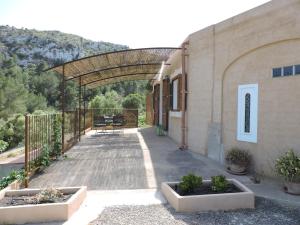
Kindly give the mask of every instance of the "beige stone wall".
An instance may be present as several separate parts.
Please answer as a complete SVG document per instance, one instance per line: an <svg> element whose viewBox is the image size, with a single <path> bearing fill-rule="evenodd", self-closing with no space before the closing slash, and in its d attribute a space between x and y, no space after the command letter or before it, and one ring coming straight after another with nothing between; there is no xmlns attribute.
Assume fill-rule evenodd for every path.
<svg viewBox="0 0 300 225"><path fill-rule="evenodd" d="M213 31L214 27L209 27L204 30L190 35L188 49L188 69L187 67L188 78L187 82L188 84L187 117L187 144L189 148L198 153L205 155L207 154L208 127L211 120L212 95L213 77L212 75L213 71Z"/></svg>
<svg viewBox="0 0 300 225"><path fill-rule="evenodd" d="M170 80L182 72L181 65L181 51L179 50L175 52L166 63L171 65L166 65L163 71L163 76L169 76L170 78ZM168 136L171 137L180 147L181 137L181 117L175 117L169 114L169 123Z"/></svg>
<svg viewBox="0 0 300 225"><path fill-rule="evenodd" d="M181 138L181 118L175 117L173 117L169 116L169 123L168 136L171 137L178 146L180 146Z"/></svg>
<svg viewBox="0 0 300 225"><path fill-rule="evenodd" d="M286 41L260 48L242 57L228 68L224 77L223 108L223 137L224 149L227 150L236 146L250 151L253 156L256 170L267 175L273 175L274 162L278 155L293 147L300 155L300 75L276 78L272 78L272 68L288 65L300 64L300 37L298 40ZM258 83L258 138L257 143L240 142L236 140L237 128L237 95L238 85L243 84L253 84Z"/></svg>
<svg viewBox="0 0 300 225"><path fill-rule="evenodd" d="M285 40L292 39L300 37L300 0L274 0L270 2L220 23L215 25L215 68L214 81L213 116L213 122L221 122L222 118L222 84L224 75L231 64L244 55L248 53L264 46Z"/></svg>
<svg viewBox="0 0 300 225"><path fill-rule="evenodd" d="M256 169L271 176L271 166L278 153L292 147L300 151L299 129L300 125L299 101L300 77L272 78L272 67L300 64L299 40L300 36L300 0L274 0L268 3L222 22L189 35L187 39L189 43L188 52L188 106L187 110L188 144L190 150L209 156L217 160L222 160L224 150L237 146L249 149L254 156ZM237 88L239 84L250 84L258 83L259 87L258 144L253 144L236 141L236 134ZM179 143L180 137L179 133L181 125L178 119L170 121L169 135ZM171 58L172 65L166 70L165 75L170 75L180 68L180 53Z"/></svg>

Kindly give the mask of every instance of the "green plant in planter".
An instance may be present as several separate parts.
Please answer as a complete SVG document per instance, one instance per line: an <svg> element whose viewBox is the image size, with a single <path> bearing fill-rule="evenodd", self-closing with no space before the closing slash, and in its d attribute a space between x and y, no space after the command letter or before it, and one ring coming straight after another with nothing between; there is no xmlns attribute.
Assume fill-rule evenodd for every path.
<svg viewBox="0 0 300 225"><path fill-rule="evenodd" d="M216 192L224 192L228 189L229 185L229 182L227 181L225 176L223 175L220 175L216 176L212 176L211 179L211 189Z"/></svg>
<svg viewBox="0 0 300 225"><path fill-rule="evenodd" d="M249 165L251 160L251 156L247 151L240 149L236 148L232 148L231 150L227 152L226 157L226 161L229 163L243 166L247 166Z"/></svg>
<svg viewBox="0 0 300 225"><path fill-rule="evenodd" d="M35 196L36 201L39 203L52 203L57 202L58 199L62 197L63 197L63 193L60 191L54 188L48 188L43 190Z"/></svg>
<svg viewBox="0 0 300 225"><path fill-rule="evenodd" d="M300 183L300 157L295 154L293 150L290 150L276 160L275 168L278 175L283 176L286 181L294 183Z"/></svg>
<svg viewBox="0 0 300 225"><path fill-rule="evenodd" d="M197 176L191 173L187 175L182 177L180 182L179 185L180 190L184 192L185 193L191 193L193 192L202 185L202 178L201 176Z"/></svg>
<svg viewBox="0 0 300 225"><path fill-rule="evenodd" d="M164 130L162 125L157 125L156 128L156 134L159 136L164 136L165 135Z"/></svg>
<svg viewBox="0 0 300 225"><path fill-rule="evenodd" d="M16 180L20 181L24 181L25 177L25 171L23 170L19 170L17 171L13 170L8 176L4 177L1 179L0 180L0 190L8 186L8 185Z"/></svg>

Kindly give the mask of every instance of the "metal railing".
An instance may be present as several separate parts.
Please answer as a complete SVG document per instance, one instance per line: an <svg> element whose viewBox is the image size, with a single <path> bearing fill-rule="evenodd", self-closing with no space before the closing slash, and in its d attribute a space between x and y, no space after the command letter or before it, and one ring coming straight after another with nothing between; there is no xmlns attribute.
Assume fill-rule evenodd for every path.
<svg viewBox="0 0 300 225"><path fill-rule="evenodd" d="M81 135L85 134L85 131L92 128L92 120L93 110L89 109L80 109L82 110L77 109L76 110L70 111L65 111L65 116L64 114L65 119L64 124L64 138L63 151L65 152L68 150L77 143L80 138Z"/></svg>

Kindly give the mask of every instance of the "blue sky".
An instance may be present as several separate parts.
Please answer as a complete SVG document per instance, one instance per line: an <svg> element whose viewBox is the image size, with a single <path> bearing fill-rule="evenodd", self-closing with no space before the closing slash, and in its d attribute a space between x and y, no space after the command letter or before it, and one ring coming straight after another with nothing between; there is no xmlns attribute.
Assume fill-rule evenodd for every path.
<svg viewBox="0 0 300 225"><path fill-rule="evenodd" d="M224 1L220 0L0 0L0 25L9 25L17 27L32 28L39 30L58 30L63 32L76 34L95 41L107 41L127 45L132 48L145 47L168 46L179 46L182 41L191 33L257 6L268 2L268 0L228 0Z"/></svg>

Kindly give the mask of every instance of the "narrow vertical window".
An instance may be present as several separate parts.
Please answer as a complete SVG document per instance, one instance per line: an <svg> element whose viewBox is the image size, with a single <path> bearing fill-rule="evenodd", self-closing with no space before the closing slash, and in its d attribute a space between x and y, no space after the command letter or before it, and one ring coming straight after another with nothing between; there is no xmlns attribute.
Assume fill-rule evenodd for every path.
<svg viewBox="0 0 300 225"><path fill-rule="evenodd" d="M173 83L173 89L172 87L173 93L173 110L178 110L178 79L174 79L172 83Z"/></svg>
<svg viewBox="0 0 300 225"><path fill-rule="evenodd" d="M251 104L251 96L248 92L245 96L245 115L244 130L245 133L250 133L250 116L251 108L250 110Z"/></svg>
<svg viewBox="0 0 300 225"><path fill-rule="evenodd" d="M244 85L239 85L238 88L238 99L237 128L237 140L242 141L257 143L257 131L258 103L258 84L246 84Z"/></svg>

